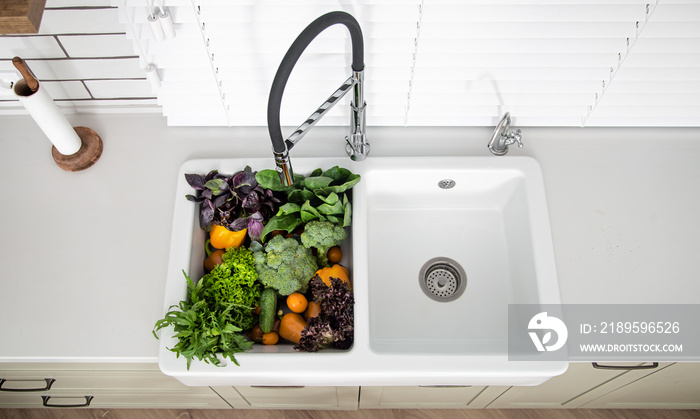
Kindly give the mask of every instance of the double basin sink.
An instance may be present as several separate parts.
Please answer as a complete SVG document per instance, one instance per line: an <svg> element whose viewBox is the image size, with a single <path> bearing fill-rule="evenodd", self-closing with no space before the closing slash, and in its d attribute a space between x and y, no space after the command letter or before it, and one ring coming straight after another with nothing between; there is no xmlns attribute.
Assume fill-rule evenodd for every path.
<svg viewBox="0 0 700 419"><path fill-rule="evenodd" d="M355 330L353 346L348 350L324 350L313 354L294 351L291 344L259 345L236 356L240 366L230 363L222 368L194 360L188 371L184 360L167 349L176 345L170 329L162 330L158 363L163 372L190 386L247 385L285 386L312 385L356 386L369 385L537 385L566 370L568 362L538 361L508 361L508 309L510 304L556 304L560 302L542 171L536 160L526 157L371 157L359 164L346 158L294 158L295 171L304 175L319 167L325 169L338 165L363 176L353 190L353 221L342 263L350 268L355 300ZM202 251L206 235L198 228L198 206L184 198L191 191L183 173L235 172L249 165L254 171L274 167L273 158L191 160L182 165L178 178L165 299L165 309L186 298L186 286L182 273L183 268L193 279L202 277Z"/></svg>

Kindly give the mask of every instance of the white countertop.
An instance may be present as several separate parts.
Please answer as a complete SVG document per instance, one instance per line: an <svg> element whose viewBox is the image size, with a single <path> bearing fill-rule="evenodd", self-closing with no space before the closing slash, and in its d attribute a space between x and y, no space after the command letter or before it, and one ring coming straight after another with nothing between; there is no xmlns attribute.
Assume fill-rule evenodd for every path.
<svg viewBox="0 0 700 419"><path fill-rule="evenodd" d="M48 140L28 116L0 116L0 238L0 361L66 361L157 362L158 341L150 334L154 323L162 314L176 177L181 163L194 158L237 157L268 157L271 151L266 128L167 128L162 116L103 114L98 115L68 115L74 126L85 125L95 130L104 140L104 154L95 166L81 173L65 173L53 163ZM562 303L700 303L700 129L590 129L525 127L523 131L525 148L510 150L512 155L529 155L539 160L544 173ZM492 128L368 128L373 155L489 155L486 147ZM292 152L293 156L344 156L343 128L316 127Z"/></svg>

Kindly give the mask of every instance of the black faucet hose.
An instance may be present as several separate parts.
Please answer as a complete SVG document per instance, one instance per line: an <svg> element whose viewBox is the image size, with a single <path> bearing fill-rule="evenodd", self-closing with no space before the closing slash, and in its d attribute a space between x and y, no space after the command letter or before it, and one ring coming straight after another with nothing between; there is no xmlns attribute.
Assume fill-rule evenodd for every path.
<svg viewBox="0 0 700 419"><path fill-rule="evenodd" d="M282 135L280 121L280 111L283 93L287 82L292 71L298 60L306 48L322 31L335 24L344 24L348 29L351 37L352 49L352 70L361 72L364 68L364 48L362 32L359 24L353 16L345 12L335 11L323 15L315 20L302 31L292 44L282 60L273 81L269 96L267 112L267 124L273 147L273 152L282 153L287 149Z"/></svg>

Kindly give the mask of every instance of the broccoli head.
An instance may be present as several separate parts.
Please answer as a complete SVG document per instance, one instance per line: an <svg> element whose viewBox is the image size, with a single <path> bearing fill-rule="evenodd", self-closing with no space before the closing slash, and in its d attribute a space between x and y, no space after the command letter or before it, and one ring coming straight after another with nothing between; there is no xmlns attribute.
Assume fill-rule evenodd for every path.
<svg viewBox="0 0 700 419"><path fill-rule="evenodd" d="M327 255L328 250L332 247L340 245L347 235L345 228L336 225L328 221L315 220L307 223L301 236L301 241L304 247L309 248L316 248L318 261L321 266L329 266Z"/></svg>
<svg viewBox="0 0 700 419"><path fill-rule="evenodd" d="M318 268L315 258L309 249L304 247L295 238L288 238L278 235L269 241L264 247L260 246L254 249L255 265L259 281L267 287L275 288L281 295L289 295L295 292L306 292L309 282Z"/></svg>

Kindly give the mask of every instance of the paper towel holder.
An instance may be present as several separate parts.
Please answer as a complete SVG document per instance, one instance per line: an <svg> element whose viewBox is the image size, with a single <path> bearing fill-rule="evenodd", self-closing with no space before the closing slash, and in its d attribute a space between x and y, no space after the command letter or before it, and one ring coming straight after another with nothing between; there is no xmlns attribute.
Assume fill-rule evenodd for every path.
<svg viewBox="0 0 700 419"><path fill-rule="evenodd" d="M57 149L55 145L52 146L52 156L56 164L63 170L73 172L84 170L94 165L100 159L103 149L103 144L101 139L95 131L87 127L72 127L65 119L62 114L58 115L59 111L45 92L39 92L40 84L36 78L32 75L25 63L20 57L14 57L13 63L25 78L14 84L14 92L27 107L27 103L22 100L31 97L35 95L42 96L40 99L48 102L54 109L51 116L60 120L62 127L66 127L61 132L67 132L72 128L79 138L80 142L79 148L74 152L70 154L63 154ZM35 115L30 110L30 114L44 131L45 129L40 122L41 115ZM76 138L73 142L78 147Z"/></svg>
<svg viewBox="0 0 700 419"><path fill-rule="evenodd" d="M82 145L77 153L70 155L64 155L59 152L54 145L52 148L52 156L56 164L63 170L71 172L82 171L94 165L100 159L103 149L103 144L101 139L97 133L90 128L82 126L77 126L73 128L81 139Z"/></svg>

